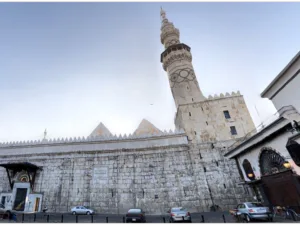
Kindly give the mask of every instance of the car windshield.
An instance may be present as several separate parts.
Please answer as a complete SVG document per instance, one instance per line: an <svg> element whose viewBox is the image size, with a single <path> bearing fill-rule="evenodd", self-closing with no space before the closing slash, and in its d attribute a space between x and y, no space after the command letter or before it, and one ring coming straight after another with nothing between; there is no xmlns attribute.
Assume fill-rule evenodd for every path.
<svg viewBox="0 0 300 225"><path fill-rule="evenodd" d="M249 208L261 207L265 207L260 203L246 203Z"/></svg>
<svg viewBox="0 0 300 225"><path fill-rule="evenodd" d="M130 213L141 213L141 209L131 209L127 212Z"/></svg>
<svg viewBox="0 0 300 225"><path fill-rule="evenodd" d="M172 208L171 212L177 212L186 211L186 209L182 208Z"/></svg>

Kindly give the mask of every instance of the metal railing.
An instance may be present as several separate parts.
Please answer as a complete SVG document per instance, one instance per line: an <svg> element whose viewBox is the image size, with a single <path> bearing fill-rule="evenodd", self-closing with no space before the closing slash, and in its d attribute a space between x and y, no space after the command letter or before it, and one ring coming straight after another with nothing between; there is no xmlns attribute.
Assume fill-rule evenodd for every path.
<svg viewBox="0 0 300 225"><path fill-rule="evenodd" d="M122 215L113 215L111 216L94 214L96 215L73 215L69 213L60 214L42 213L26 214L17 214L18 218L16 222L21 223L77 223L126 223L126 217ZM193 223L205 223L209 222L218 223L230 223L235 222L234 218L227 212L205 212L203 213L192 213L191 217ZM147 223L169 223L169 216L163 215L146 215Z"/></svg>

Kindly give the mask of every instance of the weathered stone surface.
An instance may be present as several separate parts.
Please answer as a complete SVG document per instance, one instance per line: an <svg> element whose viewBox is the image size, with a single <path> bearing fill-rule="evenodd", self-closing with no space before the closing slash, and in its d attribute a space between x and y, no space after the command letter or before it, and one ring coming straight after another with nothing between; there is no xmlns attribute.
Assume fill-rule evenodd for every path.
<svg viewBox="0 0 300 225"><path fill-rule="evenodd" d="M37 175L36 180L35 191L44 194L43 205L47 205L50 211L57 212L66 212L76 205L89 205L100 213L125 213L130 207L141 207L151 214L157 214L165 212L167 208L178 206L186 207L193 211L208 211L214 202L224 209L227 209L241 200L246 200L247 194L236 185L238 177L231 175L237 173L236 168L231 166L232 162L224 159L219 148L209 149L206 144L187 144L162 148L156 147L144 149L128 149L120 155L120 151L98 151L80 152L69 154L62 152L62 154L41 152L37 154L1 157L0 163L29 161L43 168ZM0 192L9 191L8 180L4 169L0 167ZM216 158L220 162L217 167L215 162ZM206 166L206 173L202 168Z"/></svg>

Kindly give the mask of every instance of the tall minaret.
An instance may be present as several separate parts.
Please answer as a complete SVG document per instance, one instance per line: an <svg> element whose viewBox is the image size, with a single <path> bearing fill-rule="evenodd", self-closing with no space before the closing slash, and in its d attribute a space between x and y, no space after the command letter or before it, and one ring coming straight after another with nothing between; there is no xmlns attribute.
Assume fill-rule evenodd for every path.
<svg viewBox="0 0 300 225"><path fill-rule="evenodd" d="M180 37L180 33L178 29L174 27L173 23L169 22L166 16L165 11L161 8L160 14L162 22L161 29L161 42L165 47L165 51L161 55L161 61L163 65L164 70L167 71L171 89L176 106L176 109L180 105L195 102L204 101L205 99L199 87L197 79L195 75L192 63L192 56L190 51L190 47L180 42L179 37Z"/></svg>

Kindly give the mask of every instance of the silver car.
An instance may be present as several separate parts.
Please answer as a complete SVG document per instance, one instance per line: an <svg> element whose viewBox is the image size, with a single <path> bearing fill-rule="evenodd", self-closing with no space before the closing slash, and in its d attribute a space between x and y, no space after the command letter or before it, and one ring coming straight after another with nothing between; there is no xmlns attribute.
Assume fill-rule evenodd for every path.
<svg viewBox="0 0 300 225"><path fill-rule="evenodd" d="M182 207L177 207L175 208L171 208L168 212L170 217L169 218L169 222L172 223L180 221L192 222L190 211L189 213L188 210Z"/></svg>
<svg viewBox="0 0 300 225"><path fill-rule="evenodd" d="M235 210L235 216L239 217L240 216L244 219L246 219L248 223L249 222L256 219L265 219L269 221L273 220L272 219L272 213L271 213L269 208L264 206L260 203L254 202L244 202L246 203L239 204Z"/></svg>
<svg viewBox="0 0 300 225"><path fill-rule="evenodd" d="M73 208L72 207L71 211L73 215L80 214L84 214L89 215L94 214L94 211L93 210L88 208L89 207L83 206L78 206Z"/></svg>

